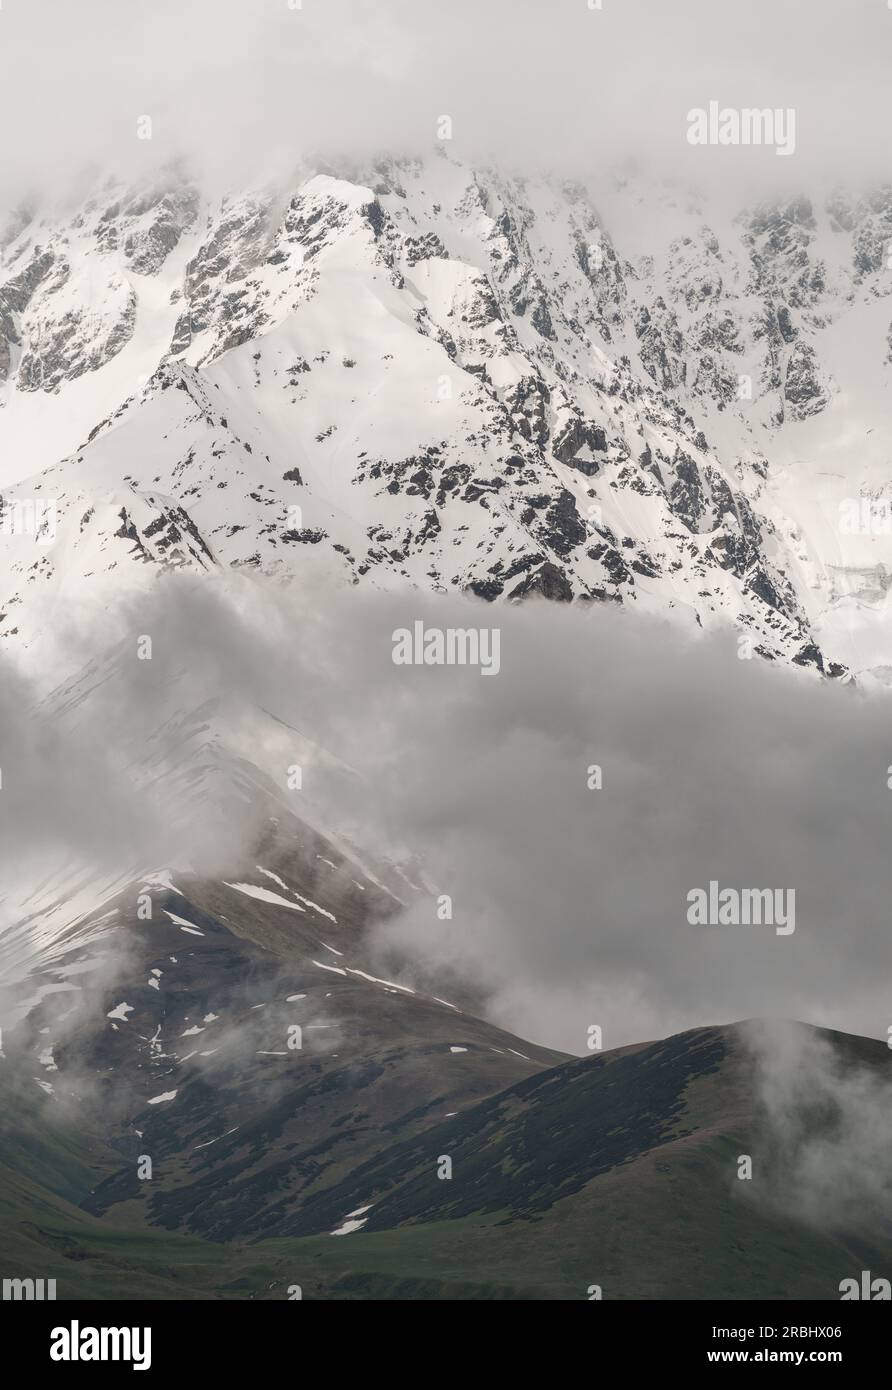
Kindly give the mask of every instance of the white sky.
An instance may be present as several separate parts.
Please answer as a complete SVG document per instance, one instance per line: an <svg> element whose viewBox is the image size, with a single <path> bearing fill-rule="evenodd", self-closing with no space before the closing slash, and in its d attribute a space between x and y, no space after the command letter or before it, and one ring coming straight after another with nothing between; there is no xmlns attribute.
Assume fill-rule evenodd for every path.
<svg viewBox="0 0 892 1390"><path fill-rule="evenodd" d="M548 164L585 178L631 153L696 179L727 179L730 185L775 178L804 185L818 174L883 176L892 117L892 12L884 0L603 0L601 12L582 0L301 0L208 0L156 0L146 5L109 0L3 0L0 12L0 197L7 202L27 187L63 182L88 163L134 173L185 151L221 177L240 179L308 152L412 151L432 144L439 115L454 119L453 152L461 158L487 154L524 169ZM687 111L714 99L730 106L795 107L799 147L792 161L764 149L690 149L685 140ZM136 118L148 114L155 121L152 141L136 140Z"/></svg>

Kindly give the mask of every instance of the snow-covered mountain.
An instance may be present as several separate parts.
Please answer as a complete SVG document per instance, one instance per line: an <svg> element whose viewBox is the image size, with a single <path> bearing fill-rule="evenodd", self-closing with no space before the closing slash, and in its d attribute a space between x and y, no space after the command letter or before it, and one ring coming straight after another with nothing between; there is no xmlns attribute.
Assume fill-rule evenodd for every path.
<svg viewBox="0 0 892 1390"><path fill-rule="evenodd" d="M59 1278L60 1296L281 1297L299 1278L311 1297L578 1297L592 1288L591 1250L606 1250L604 1286L624 1297L833 1296L849 1267L886 1268L889 1194L843 1223L801 1226L799 1173L767 1121L747 1029L708 1028L579 1059L538 1045L486 1018L488 983L423 955L406 962L388 924L440 918L433 868L378 844L363 778L318 715L340 689L370 685L330 678L241 680L274 652L282 610L299 646L307 609L258 593L263 583L332 595L353 587L474 594L483 619L530 595L595 611L600 603L749 641L755 654L836 678L886 681L892 659L887 610L892 484L883 409L892 360L891 189L726 212L713 200L628 178L598 189L469 168L440 154L361 168L306 168L289 183L215 197L178 171L141 190L110 183L78 205L21 208L0 240L0 638L34 681L14 685L2 743L4 881L0 896L0 1100L7 1124L0 1160L0 1220L11 1273ZM834 1034L790 1086L794 1103L819 1129L821 1168L855 1208L848 1151L833 1156L836 1129L869 1171L889 1083L883 1042ZM225 597L252 598L223 655L204 650L200 605L139 674L133 636L80 618L154 610L128 603L173 569L201 582L165 585L165 611L235 570ZM562 948L555 923L574 918L560 880L575 867L542 798L534 829L548 843L554 892L535 929ZM593 867L584 931L594 960L611 970L609 919L636 911ZM770 1176L757 1207L733 1177L742 1146ZM609 1232L644 1229L661 1258L629 1261ZM638 873L653 829L643 825L617 875ZM45 659L44 638L71 631L63 663ZM497 900L505 867L497 861L479 900ZM701 752L700 764L726 788L728 770ZM505 863L523 853L505 816ZM414 749L397 707L401 756ZM475 921L473 871L463 909Z"/></svg>
<svg viewBox="0 0 892 1390"><path fill-rule="evenodd" d="M239 568L300 580L311 569L336 583L468 590L489 601L540 593L549 599L613 603L751 637L756 651L837 675L892 666L886 562L892 471L883 412L892 361L891 189L726 213L677 189L617 180L595 200L583 186L475 170L441 155L355 170L306 170L290 185L213 199L179 173L140 192L112 184L75 209L22 208L3 234L0 274L0 636L26 644L75 605L104 604L160 567Z"/></svg>

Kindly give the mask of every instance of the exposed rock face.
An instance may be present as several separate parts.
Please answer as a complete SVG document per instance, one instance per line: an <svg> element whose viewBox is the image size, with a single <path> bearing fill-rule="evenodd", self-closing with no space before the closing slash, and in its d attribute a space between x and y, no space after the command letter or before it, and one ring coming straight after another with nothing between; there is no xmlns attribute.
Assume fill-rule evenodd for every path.
<svg viewBox="0 0 892 1390"><path fill-rule="evenodd" d="M826 406L828 398L820 380L814 348L801 342L796 344L788 359L784 389L784 399L790 406L794 418L799 419L818 413Z"/></svg>
<svg viewBox="0 0 892 1390"><path fill-rule="evenodd" d="M2 557L4 631L28 632L19 605L64 559L86 582L120 564L120 539L143 564L246 566L289 576L310 562L341 582L460 588L492 601L527 597L633 603L703 626L728 622L769 655L832 669L814 620L837 601L839 560L809 541L808 488L782 494L776 481L813 448L793 433L837 410L839 355L824 350L830 334L875 310L890 291L884 247L892 232L890 191L820 203L801 198L743 213L720 234L705 204L673 209L671 234L662 234L663 194L624 186L600 209L581 185L508 178L441 159L380 162L361 175L309 174L297 187L246 192L215 203L183 179L145 192L109 187L66 219L28 209L7 225L0 281L0 445L29 398L69 393L79 425L66 446L42 442L40 411L28 414L27 444L43 465L29 469L15 436L16 470L9 496L52 496L67 548L6 548ZM870 371L888 371L891 310L883 321ZM623 213L638 229L636 252L624 251Z"/></svg>

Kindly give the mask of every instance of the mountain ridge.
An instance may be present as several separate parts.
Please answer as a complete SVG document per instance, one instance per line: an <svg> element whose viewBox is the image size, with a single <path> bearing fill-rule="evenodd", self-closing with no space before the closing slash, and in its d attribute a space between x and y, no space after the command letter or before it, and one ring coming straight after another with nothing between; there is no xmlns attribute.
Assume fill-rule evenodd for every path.
<svg viewBox="0 0 892 1390"><path fill-rule="evenodd" d="M385 160L361 171L308 172L296 191L249 194L213 205L188 181L140 194L110 189L61 222L19 219L0 270L4 379L0 389L0 442L7 461L0 478L8 537L0 634L28 641L62 604L96 601L141 580L134 568L238 569L299 580L308 567L331 583L465 590L487 600L539 594L560 601L619 603L695 626L726 628L760 654L831 674L879 672L892 661L882 630L884 534L846 534L838 513L847 498L885 506L889 471L875 432L888 384L889 289L881 247L892 228L892 194L791 201L729 219L675 190L652 195L669 226L642 252L643 191L632 183L616 187L603 215L583 186L466 168L444 155L424 162ZM56 542L16 534L16 515L40 496L56 508ZM857 347L859 393L837 377ZM864 462L851 470L853 429ZM843 487L830 476L846 450ZM28 456L53 461L42 471L28 468Z"/></svg>

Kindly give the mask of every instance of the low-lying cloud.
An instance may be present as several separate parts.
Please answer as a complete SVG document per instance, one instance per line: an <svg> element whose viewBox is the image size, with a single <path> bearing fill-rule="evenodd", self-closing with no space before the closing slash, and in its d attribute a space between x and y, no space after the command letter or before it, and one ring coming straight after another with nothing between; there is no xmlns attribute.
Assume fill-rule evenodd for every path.
<svg viewBox="0 0 892 1390"><path fill-rule="evenodd" d="M766 1165L768 1188L763 1187L761 1170L754 1173L756 1194L774 1202L787 1212L820 1228L849 1232L863 1230L875 1238L892 1223L892 1166L888 1160L892 1143L892 1076L851 1057L845 1058L828 1037L800 1025L778 1022L753 1024L745 1032L756 1063L757 1092L772 1148L771 1161Z"/></svg>
<svg viewBox="0 0 892 1390"><path fill-rule="evenodd" d="M379 958L425 978L457 975L471 983L493 1020L538 1041L583 1054L590 1024L601 1026L606 1048L703 1024L755 1016L788 1017L885 1038L891 946L886 926L892 879L888 850L891 752L887 699L738 657L735 635L688 638L675 627L629 614L537 604L502 606L415 594L323 593L170 578L116 620L115 645L93 665L82 702L55 710L8 673L4 756L17 770L0 793L0 833L7 886L68 855L103 866L163 861L226 877L227 861L253 826L250 803L223 794L237 754L259 767L299 816L349 835L365 852L418 858L430 889L376 935ZM472 666L393 664L393 633L420 620L436 628L499 627L500 670L488 679ZM759 921L688 921L689 894L713 882L734 892L795 891L795 932L784 934ZM139 634L153 636L152 660L136 657ZM77 641L98 653L106 635L80 633ZM192 771L212 765L214 781L193 782ZM288 788L292 766L302 766L302 789ZM57 795L61 749L65 758L63 791Z"/></svg>

